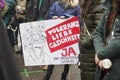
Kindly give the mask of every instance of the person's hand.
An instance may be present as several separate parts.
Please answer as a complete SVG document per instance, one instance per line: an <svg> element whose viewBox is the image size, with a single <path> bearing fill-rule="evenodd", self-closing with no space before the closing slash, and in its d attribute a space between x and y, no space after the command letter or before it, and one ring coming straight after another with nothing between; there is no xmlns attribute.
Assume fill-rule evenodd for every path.
<svg viewBox="0 0 120 80"><path fill-rule="evenodd" d="M53 16L52 19L58 19L58 16Z"/></svg>
<svg viewBox="0 0 120 80"><path fill-rule="evenodd" d="M99 57L98 59L97 54L95 54L95 62L102 70L103 68L102 61L104 60L99 60Z"/></svg>
<svg viewBox="0 0 120 80"><path fill-rule="evenodd" d="M65 19L65 16L60 16L60 19Z"/></svg>
<svg viewBox="0 0 120 80"><path fill-rule="evenodd" d="M102 61L104 60L100 60L98 66L101 68L99 69L103 69Z"/></svg>
<svg viewBox="0 0 120 80"><path fill-rule="evenodd" d="M100 61L99 58L97 56L97 54L95 54L95 62L98 66Z"/></svg>

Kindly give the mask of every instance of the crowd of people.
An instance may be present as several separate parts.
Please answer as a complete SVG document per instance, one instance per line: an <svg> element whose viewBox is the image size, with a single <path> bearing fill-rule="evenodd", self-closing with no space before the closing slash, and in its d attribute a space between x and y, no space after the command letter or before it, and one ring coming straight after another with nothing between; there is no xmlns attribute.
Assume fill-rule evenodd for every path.
<svg viewBox="0 0 120 80"><path fill-rule="evenodd" d="M69 18L74 16L78 17L80 24L81 31L80 34L79 43L79 47L80 53L78 57L81 64L77 67L79 68L81 72L80 71L81 80L119 80L120 76L119 65L120 57L120 19L120 0L22 0L20 1L24 1L24 6L22 2L22 6L19 0L0 0L0 37L1 35L0 42L1 46L0 47L0 76L2 80L22 80L19 73L16 63L12 54L15 51L11 49L18 43L19 24L24 22L28 22L44 20L51 19L59 19L57 18L64 19ZM50 78L53 72L54 66L55 65L48 65L45 76L43 76L43 80L50 80ZM66 64L65 63L63 72L61 75L61 80L67 80L67 75L69 71L70 67L70 64ZM109 69L107 69L103 67L103 63L104 59L108 59L111 63L111 65ZM109 63L105 63L106 66Z"/></svg>

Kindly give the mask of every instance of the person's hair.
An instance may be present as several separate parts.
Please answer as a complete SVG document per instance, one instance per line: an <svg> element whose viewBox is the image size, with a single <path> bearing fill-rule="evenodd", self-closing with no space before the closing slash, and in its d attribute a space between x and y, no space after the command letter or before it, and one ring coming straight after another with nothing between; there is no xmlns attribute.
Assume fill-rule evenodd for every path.
<svg viewBox="0 0 120 80"><path fill-rule="evenodd" d="M89 14L94 8L95 6L99 4L99 1L93 0L84 0L81 6L82 8L82 13L81 17L83 18Z"/></svg>
<svg viewBox="0 0 120 80"><path fill-rule="evenodd" d="M79 4L79 0L70 0L71 7L75 7Z"/></svg>
<svg viewBox="0 0 120 80"><path fill-rule="evenodd" d="M65 9L70 8L68 7L73 7L73 8L77 6L79 4L79 0L58 0L63 6Z"/></svg>

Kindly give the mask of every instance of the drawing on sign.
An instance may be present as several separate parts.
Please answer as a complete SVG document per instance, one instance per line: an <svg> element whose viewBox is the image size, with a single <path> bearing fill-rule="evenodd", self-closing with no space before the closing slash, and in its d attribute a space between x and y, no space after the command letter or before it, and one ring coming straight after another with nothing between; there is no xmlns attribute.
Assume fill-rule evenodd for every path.
<svg viewBox="0 0 120 80"><path fill-rule="evenodd" d="M46 63L45 62L44 57L46 57L47 56L49 60L49 55L47 55L44 49L44 47L46 40L46 35L44 30L45 24L46 23L40 23L42 24L38 23L35 25L34 25L31 23L32 24L27 27L25 27L24 37L24 41L27 41L25 42L24 43L24 48L23 46L24 50L26 50L29 54L27 58L27 62L31 62L29 61L36 62L40 62L42 64Z"/></svg>

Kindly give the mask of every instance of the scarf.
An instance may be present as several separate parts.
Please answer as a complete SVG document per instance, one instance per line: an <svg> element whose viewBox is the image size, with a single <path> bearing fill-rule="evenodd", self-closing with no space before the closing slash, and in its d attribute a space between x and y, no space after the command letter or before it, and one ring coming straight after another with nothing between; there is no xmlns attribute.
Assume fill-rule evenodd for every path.
<svg viewBox="0 0 120 80"><path fill-rule="evenodd" d="M116 12L112 12L109 17L108 20L107 26L106 29L106 37L107 35L106 41L106 43L107 45L110 37L110 34L112 30L115 19L116 15Z"/></svg>

